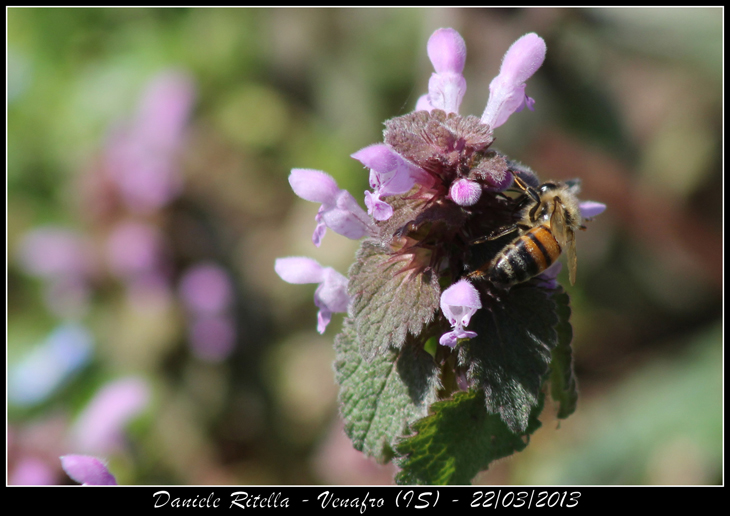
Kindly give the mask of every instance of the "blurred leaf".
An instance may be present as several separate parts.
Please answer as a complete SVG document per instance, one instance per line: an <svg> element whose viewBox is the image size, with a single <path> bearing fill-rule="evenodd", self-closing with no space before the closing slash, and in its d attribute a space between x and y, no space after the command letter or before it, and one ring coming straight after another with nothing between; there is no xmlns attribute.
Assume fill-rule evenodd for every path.
<svg viewBox="0 0 730 516"><path fill-rule="evenodd" d="M638 370L605 396L582 403L579 416L572 418L570 424L564 426L550 450L534 450L520 466L519 482L530 484L687 484L711 484L720 481L722 464L722 327L716 326L696 336L691 348L672 359L656 359Z"/></svg>

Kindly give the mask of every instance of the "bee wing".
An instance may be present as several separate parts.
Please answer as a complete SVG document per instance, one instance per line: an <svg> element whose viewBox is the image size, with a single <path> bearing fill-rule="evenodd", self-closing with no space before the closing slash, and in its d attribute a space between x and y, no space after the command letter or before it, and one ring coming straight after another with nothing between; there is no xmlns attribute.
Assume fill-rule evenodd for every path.
<svg viewBox="0 0 730 516"><path fill-rule="evenodd" d="M569 278L572 286L575 282L577 263L576 249L574 232L566 223L566 209L562 202L556 197L553 212L551 218L551 230L558 243L566 253L569 271Z"/></svg>

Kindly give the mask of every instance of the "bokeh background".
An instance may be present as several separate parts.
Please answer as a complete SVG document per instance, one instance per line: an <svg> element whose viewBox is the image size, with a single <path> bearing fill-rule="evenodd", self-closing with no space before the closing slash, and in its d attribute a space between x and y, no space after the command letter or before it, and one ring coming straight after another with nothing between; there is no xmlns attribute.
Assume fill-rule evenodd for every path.
<svg viewBox="0 0 730 516"><path fill-rule="evenodd" d="M517 114L498 130L496 146L546 179L582 178L585 198L606 203L609 208L578 236L578 283L572 289L575 361L581 394L576 414L558 424L549 405L527 450L493 465L474 480L486 484L714 484L722 482L722 247L722 9L8 9L7 199L8 203L8 472L10 484L72 484L60 469L59 454L82 453L103 456L121 484L384 484L392 481L393 468L379 466L352 449L337 416L332 343L343 318L337 314L324 336L316 333L315 285L286 285L273 271L275 257L304 254L345 273L359 244L329 232L319 250L310 243L317 205L298 199L286 181L291 167L323 169L358 197L367 187L367 172L349 154L382 139L383 120L412 111L432 72L426 53L426 40L437 27L454 26L467 41L467 91L460 113L481 115L504 52L517 37L534 30L548 42L547 61L527 86L537 110Z"/></svg>

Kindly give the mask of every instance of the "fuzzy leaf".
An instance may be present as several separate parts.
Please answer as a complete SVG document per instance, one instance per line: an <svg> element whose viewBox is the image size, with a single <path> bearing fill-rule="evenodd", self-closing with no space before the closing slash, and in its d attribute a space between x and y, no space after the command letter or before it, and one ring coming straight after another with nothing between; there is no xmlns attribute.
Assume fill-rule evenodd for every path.
<svg viewBox="0 0 730 516"><path fill-rule="evenodd" d="M348 291L353 300L350 307L350 317L354 320L361 353L369 362L382 355L387 355L390 349L400 349L405 342L408 333L418 337L425 325L432 321L439 307L440 289L437 276L428 270L422 272L412 269L408 270L411 258L408 254L391 255L385 246L379 245L373 241L365 241L358 252L356 261L350 269Z"/></svg>
<svg viewBox="0 0 730 516"><path fill-rule="evenodd" d="M518 435L526 431L532 409L540 403L541 389L549 371L551 352L557 343L555 303L546 291L528 283L515 286L509 292L500 293L501 299L477 312L469 327L479 336L459 346L459 363L467 369L467 377L474 386L484 392L487 411L499 415L511 430Z"/></svg>
<svg viewBox="0 0 730 516"><path fill-rule="evenodd" d="M542 409L543 396L539 396L538 403L530 414L529 423L522 434L514 434L498 415L490 414L485 410L485 401L483 392L457 392L452 399L435 403L431 408L431 414L412 425L415 434L399 442L395 450L401 456L394 461L402 469L395 478L398 484L469 484L477 473L487 468L492 461L508 456L525 448L527 444L525 437L533 433L541 424L537 418Z"/></svg>
<svg viewBox="0 0 730 516"><path fill-rule="evenodd" d="M556 304L559 321L556 327L559 342L552 352L551 373L551 396L559 405L557 417L563 419L568 417L575 411L578 397L576 378L574 372L571 346L573 334L571 325L569 321L571 313L568 294L559 289L552 297Z"/></svg>
<svg viewBox="0 0 730 516"><path fill-rule="evenodd" d="M391 349L369 361L362 359L352 322L347 319L342 332L335 339L336 360L335 365L336 379L340 386L339 396L341 413L345 423L345 431L352 440L355 448L382 462L390 461L395 440L405 432L411 422L426 415L429 406L435 399L437 390L440 386L437 368L431 356L423 350L423 346L409 340L400 351Z"/></svg>
<svg viewBox="0 0 730 516"><path fill-rule="evenodd" d="M430 112L418 111L386 121L383 140L402 156L426 170L437 171L444 166L455 167L461 159L488 147L494 140L491 129L478 118L471 115L464 117L437 109Z"/></svg>

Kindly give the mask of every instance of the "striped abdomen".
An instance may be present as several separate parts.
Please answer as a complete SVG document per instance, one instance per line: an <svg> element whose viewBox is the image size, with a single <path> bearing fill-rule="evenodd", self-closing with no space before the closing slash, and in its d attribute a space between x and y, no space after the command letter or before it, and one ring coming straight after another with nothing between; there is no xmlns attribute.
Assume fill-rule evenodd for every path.
<svg viewBox="0 0 730 516"><path fill-rule="evenodd" d="M539 274L545 270L557 260L561 253L561 248L549 229L546 225L540 225L529 230L504 248L494 260L489 272L489 276L492 282L506 286L511 285L525 281Z"/></svg>

